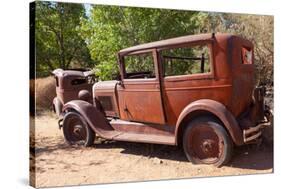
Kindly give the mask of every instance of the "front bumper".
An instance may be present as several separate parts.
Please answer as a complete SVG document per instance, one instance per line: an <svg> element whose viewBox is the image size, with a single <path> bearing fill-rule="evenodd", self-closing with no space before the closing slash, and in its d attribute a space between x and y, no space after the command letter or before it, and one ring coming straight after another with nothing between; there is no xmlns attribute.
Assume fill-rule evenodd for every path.
<svg viewBox="0 0 281 189"><path fill-rule="evenodd" d="M245 144L254 143L259 139L261 138L262 133L264 129L271 126L271 122L269 120L265 120L264 122L258 124L257 126L248 128L249 129L244 129L243 132L243 136L244 142Z"/></svg>
<svg viewBox="0 0 281 189"><path fill-rule="evenodd" d="M267 136L265 136L266 131L270 131L269 130L273 132L273 114L269 107L265 104L264 100L266 92L266 88L263 86L258 86L260 87L256 87L253 93L253 105L249 110L249 111L245 117L247 118L245 119L252 120L246 124L249 126L244 127L243 132L243 139L245 144L251 143L255 143L261 141L262 138L267 138ZM261 120L254 127L253 124L255 124L255 120Z"/></svg>

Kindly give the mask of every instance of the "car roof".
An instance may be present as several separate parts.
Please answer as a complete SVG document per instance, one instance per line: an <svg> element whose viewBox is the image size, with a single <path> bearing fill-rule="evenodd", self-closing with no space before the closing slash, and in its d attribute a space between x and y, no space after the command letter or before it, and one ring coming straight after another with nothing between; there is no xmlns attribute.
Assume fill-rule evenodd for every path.
<svg viewBox="0 0 281 189"><path fill-rule="evenodd" d="M206 34L188 35L185 36L168 39L152 42L138 45L123 49L119 51L119 54L122 55L128 54L135 51L144 50L154 48L159 48L163 47L176 45L183 44L188 42L207 41L212 39L213 35L212 33L208 33ZM231 34L215 34L214 33L215 37L226 36L231 36Z"/></svg>
<svg viewBox="0 0 281 189"><path fill-rule="evenodd" d="M60 77L86 77L90 75L93 75L93 73L87 69L69 69L65 70L58 68L59 69L55 69L52 73L53 74Z"/></svg>

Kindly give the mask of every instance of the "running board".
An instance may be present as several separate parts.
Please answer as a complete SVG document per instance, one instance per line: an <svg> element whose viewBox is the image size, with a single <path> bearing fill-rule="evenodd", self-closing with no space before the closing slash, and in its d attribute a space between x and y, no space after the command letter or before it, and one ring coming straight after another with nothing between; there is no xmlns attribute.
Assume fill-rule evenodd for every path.
<svg viewBox="0 0 281 189"><path fill-rule="evenodd" d="M148 134L130 133L122 133L118 135L113 137L113 140L120 141L138 142L143 143L164 144L167 145L175 145L175 137L171 135L172 136L164 135L156 135Z"/></svg>
<svg viewBox="0 0 281 189"><path fill-rule="evenodd" d="M108 121L111 129L104 130L106 129L102 128L96 128L96 130L98 130L100 137L107 139L119 141L139 142L144 143L162 144L171 145L176 145L174 132L173 127L165 125L150 124L135 122L128 121L117 119L113 119Z"/></svg>

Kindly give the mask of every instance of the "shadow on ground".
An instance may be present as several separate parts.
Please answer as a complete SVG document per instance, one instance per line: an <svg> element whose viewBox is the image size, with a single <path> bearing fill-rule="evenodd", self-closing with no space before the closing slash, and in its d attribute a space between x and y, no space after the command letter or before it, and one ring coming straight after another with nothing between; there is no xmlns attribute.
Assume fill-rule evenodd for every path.
<svg viewBox="0 0 281 189"><path fill-rule="evenodd" d="M95 149L110 149L119 148L123 149L120 153L130 154L152 158L156 157L157 158L165 160L179 161L181 162L188 161L185 156L184 152L180 147L164 145L150 144L137 143L129 142L111 141L98 138L95 142L95 146L86 149L89 150L93 150L93 155ZM249 145L235 148L232 160L227 166L232 167L247 169L264 170L273 168L273 150L272 146L263 144L258 147L255 145ZM63 137L59 137L55 139L53 138L46 138L41 141L43 145L39 145L35 148L36 156L40 157L41 154L48 153L52 153L58 150L64 150L67 154L67 152L71 153L72 151L79 150L79 148L86 148L79 146L70 146L64 142Z"/></svg>
<svg viewBox="0 0 281 189"><path fill-rule="evenodd" d="M160 159L172 160L177 161L188 161L185 156L184 152L180 147L164 145L150 144L133 143L114 141L107 141L104 143L95 145L95 148L122 148L121 153L128 154L140 155L150 157L156 157ZM269 145L262 144L262 145L258 147L255 145L249 145L235 148L231 162L229 162L227 166L245 169L265 170L273 168L273 146Z"/></svg>
<svg viewBox="0 0 281 189"><path fill-rule="evenodd" d="M43 137L42 139L38 140L36 140L36 147L31 147L30 151L32 155L33 154L36 154L37 157L45 153L50 153L54 152L58 150L64 150L68 152L74 151L78 148L74 146L70 146L65 142L63 137Z"/></svg>

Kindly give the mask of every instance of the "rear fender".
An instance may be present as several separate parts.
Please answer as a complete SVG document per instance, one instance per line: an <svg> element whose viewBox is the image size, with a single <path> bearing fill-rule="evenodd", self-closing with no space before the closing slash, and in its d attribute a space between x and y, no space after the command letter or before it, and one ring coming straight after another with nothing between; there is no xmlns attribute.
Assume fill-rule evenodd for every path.
<svg viewBox="0 0 281 189"><path fill-rule="evenodd" d="M185 107L181 113L177 121L176 126L176 142L178 142L179 132L180 128L185 126L183 123L187 120L192 119L192 113L196 112L197 111L202 111L207 112L213 115L219 119L224 125L226 129L230 135L233 141L236 145L240 145L244 144L243 139L243 133L236 120L232 114L233 113L229 112L225 106L219 102L213 100L207 99L203 99L194 102Z"/></svg>
<svg viewBox="0 0 281 189"><path fill-rule="evenodd" d="M65 104L62 111L65 113L68 111L73 111L73 110L79 113L86 121L93 131L94 131L100 136L106 139L112 139L108 133L114 130L108 122L105 116L96 108L91 104L88 102L80 100L73 100Z"/></svg>

